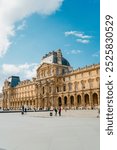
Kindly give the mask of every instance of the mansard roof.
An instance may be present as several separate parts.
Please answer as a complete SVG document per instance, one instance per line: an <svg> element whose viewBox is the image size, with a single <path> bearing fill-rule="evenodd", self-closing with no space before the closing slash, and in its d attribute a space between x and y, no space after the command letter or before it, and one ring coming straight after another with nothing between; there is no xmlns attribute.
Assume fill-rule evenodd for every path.
<svg viewBox="0 0 117 150"><path fill-rule="evenodd" d="M70 66L70 64L67 59L62 56L62 53L60 49L59 50L50 52L44 56L42 58L41 64L44 63L52 63L57 64L61 63L61 64L61 65ZM60 61L60 56L61 58L61 62Z"/></svg>
<svg viewBox="0 0 117 150"><path fill-rule="evenodd" d="M15 87L19 84L20 80L19 76L12 76L8 78L8 82L9 81L11 87Z"/></svg>

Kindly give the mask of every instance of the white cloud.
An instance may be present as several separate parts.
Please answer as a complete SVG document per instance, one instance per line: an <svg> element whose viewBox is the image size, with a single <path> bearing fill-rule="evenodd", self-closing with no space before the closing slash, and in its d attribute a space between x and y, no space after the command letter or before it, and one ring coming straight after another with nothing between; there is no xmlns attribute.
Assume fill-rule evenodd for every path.
<svg viewBox="0 0 117 150"><path fill-rule="evenodd" d="M34 64L32 68L33 69L28 69L26 73L26 76L25 77L29 79L36 76L36 72L38 65L36 64Z"/></svg>
<svg viewBox="0 0 117 150"><path fill-rule="evenodd" d="M65 36L73 36L79 39L76 39L76 42L86 44L90 42L89 38L90 40L92 37L93 36L86 35L82 32L74 31L67 31L63 34L65 34Z"/></svg>
<svg viewBox="0 0 117 150"><path fill-rule="evenodd" d="M86 44L90 42L89 40L83 39L78 39L76 40L79 44L80 43Z"/></svg>
<svg viewBox="0 0 117 150"><path fill-rule="evenodd" d="M27 21L23 20L22 24L19 25L16 30L24 30L24 29L26 26L26 22Z"/></svg>
<svg viewBox="0 0 117 150"><path fill-rule="evenodd" d="M63 1L64 0L10 0L12 1L6 0L0 0L0 57L4 55L7 51L9 47L12 43L10 40L10 37L14 36L17 29L16 29L15 25L16 23L21 21L27 17L35 13L42 15L50 15L59 9ZM21 25L20 28L21 30Z"/></svg>
<svg viewBox="0 0 117 150"><path fill-rule="evenodd" d="M70 35L84 39L88 39L92 37L93 36L86 35L82 32L74 31L67 31L63 34L65 34L65 36L70 36Z"/></svg>
<svg viewBox="0 0 117 150"><path fill-rule="evenodd" d="M38 66L38 64L34 63L30 64L27 63L18 65L10 64L4 64L1 66L0 67L0 93L2 90L3 84L6 79L10 76L14 75L16 76L20 76L21 80L27 79L31 79L31 78L36 76L36 70Z"/></svg>
<svg viewBox="0 0 117 150"><path fill-rule="evenodd" d="M83 51L79 50L71 50L66 52L68 53L66 54L79 54Z"/></svg>
<svg viewBox="0 0 117 150"><path fill-rule="evenodd" d="M30 78L36 75L36 69L38 65L35 63L30 64L26 63L22 65L7 64L3 64L2 66L2 70L3 74L8 75L6 76L15 75L21 76L26 78Z"/></svg>
<svg viewBox="0 0 117 150"><path fill-rule="evenodd" d="M4 75L5 74L10 74L14 73L12 74L17 73L15 74L19 73L20 70L19 69L17 66L9 64L4 64L2 67Z"/></svg>

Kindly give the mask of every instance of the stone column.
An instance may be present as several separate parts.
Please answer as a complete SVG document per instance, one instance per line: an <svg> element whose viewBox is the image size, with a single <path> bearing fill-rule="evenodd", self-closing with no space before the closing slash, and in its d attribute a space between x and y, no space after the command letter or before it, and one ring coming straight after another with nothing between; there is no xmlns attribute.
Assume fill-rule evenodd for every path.
<svg viewBox="0 0 117 150"><path fill-rule="evenodd" d="M91 91L90 96L90 102L91 110L94 106L93 105L93 95Z"/></svg>
<svg viewBox="0 0 117 150"><path fill-rule="evenodd" d="M67 83L66 85L66 91L68 92L69 91L69 87Z"/></svg>
<svg viewBox="0 0 117 150"><path fill-rule="evenodd" d="M8 94L7 105L7 109L11 108L10 107L10 91Z"/></svg>
<svg viewBox="0 0 117 150"><path fill-rule="evenodd" d="M38 86L39 85L35 84L35 95L34 93L35 97L35 106L37 110L38 108Z"/></svg>
<svg viewBox="0 0 117 150"><path fill-rule="evenodd" d="M38 99L38 108L42 107L41 106L41 99L38 95L37 101Z"/></svg>
<svg viewBox="0 0 117 150"><path fill-rule="evenodd" d="M45 97L44 100L44 110L46 110L47 106L47 97Z"/></svg>
<svg viewBox="0 0 117 150"><path fill-rule="evenodd" d="M98 106L100 106L100 92L99 91L97 92L98 96Z"/></svg>
<svg viewBox="0 0 117 150"><path fill-rule="evenodd" d="M92 107L92 94L93 93L89 92L89 105L91 109Z"/></svg>
<svg viewBox="0 0 117 150"><path fill-rule="evenodd" d="M38 104L37 97L34 98L35 102L35 108L37 109L38 108Z"/></svg>
<svg viewBox="0 0 117 150"><path fill-rule="evenodd" d="M77 96L78 95L74 94L74 106L75 110L77 106Z"/></svg>
<svg viewBox="0 0 117 150"><path fill-rule="evenodd" d="M49 107L55 107L56 103L56 99L53 95L51 98L51 106Z"/></svg>
<svg viewBox="0 0 117 150"><path fill-rule="evenodd" d="M76 91L76 82L74 82L73 85L73 89L71 90Z"/></svg>
<svg viewBox="0 0 117 150"><path fill-rule="evenodd" d="M81 96L81 103L82 107L85 107L84 97L84 93L82 93Z"/></svg>
<svg viewBox="0 0 117 150"><path fill-rule="evenodd" d="M15 102L15 111L17 107L17 103L16 100L14 100Z"/></svg>
<svg viewBox="0 0 117 150"><path fill-rule="evenodd" d="M68 95L68 108L71 108L70 99L70 95Z"/></svg>
<svg viewBox="0 0 117 150"><path fill-rule="evenodd" d="M61 98L62 103L62 107L64 110L64 98L63 94Z"/></svg>
<svg viewBox="0 0 117 150"><path fill-rule="evenodd" d="M50 98L48 95L47 100L47 110L49 108L49 104Z"/></svg>

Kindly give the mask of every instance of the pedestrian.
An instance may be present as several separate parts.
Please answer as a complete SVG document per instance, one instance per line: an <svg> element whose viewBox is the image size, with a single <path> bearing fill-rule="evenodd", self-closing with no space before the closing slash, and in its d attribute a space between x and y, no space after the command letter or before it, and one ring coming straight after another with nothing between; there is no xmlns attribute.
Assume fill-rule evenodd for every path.
<svg viewBox="0 0 117 150"><path fill-rule="evenodd" d="M61 107L59 107L59 116L61 116Z"/></svg>
<svg viewBox="0 0 117 150"><path fill-rule="evenodd" d="M27 111L26 106L24 110L26 114Z"/></svg>
<svg viewBox="0 0 117 150"><path fill-rule="evenodd" d="M21 113L23 116L24 112L24 106L22 104L22 111Z"/></svg>
<svg viewBox="0 0 117 150"><path fill-rule="evenodd" d="M53 109L55 110L55 116L57 116L57 108Z"/></svg>
<svg viewBox="0 0 117 150"><path fill-rule="evenodd" d="M50 110L50 116L53 116L53 110Z"/></svg>
<svg viewBox="0 0 117 150"><path fill-rule="evenodd" d="M98 113L97 118L101 117L100 116L100 108L98 108Z"/></svg>

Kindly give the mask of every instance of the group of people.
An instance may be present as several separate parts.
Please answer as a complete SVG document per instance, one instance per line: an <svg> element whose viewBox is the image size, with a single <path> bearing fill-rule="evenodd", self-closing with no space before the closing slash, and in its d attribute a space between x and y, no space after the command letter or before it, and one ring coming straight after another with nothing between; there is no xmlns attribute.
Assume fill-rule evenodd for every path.
<svg viewBox="0 0 117 150"><path fill-rule="evenodd" d="M61 116L61 107L57 108L59 109L55 108L54 111L55 111L55 115L56 117L58 112L59 116Z"/></svg>
<svg viewBox="0 0 117 150"><path fill-rule="evenodd" d="M60 117L61 115L61 107L57 108L59 109L55 108L54 107L55 115L56 117L58 113ZM21 113L22 115L27 112L27 108L25 107L24 106L23 104ZM51 117L53 115L51 111L50 114ZM53 110L52 109L52 111L53 111Z"/></svg>
<svg viewBox="0 0 117 150"><path fill-rule="evenodd" d="M56 106L55 108L50 110L50 116L53 116L53 110L55 112L55 116L57 116L57 113L60 117L61 115L61 108L60 106L57 110Z"/></svg>

